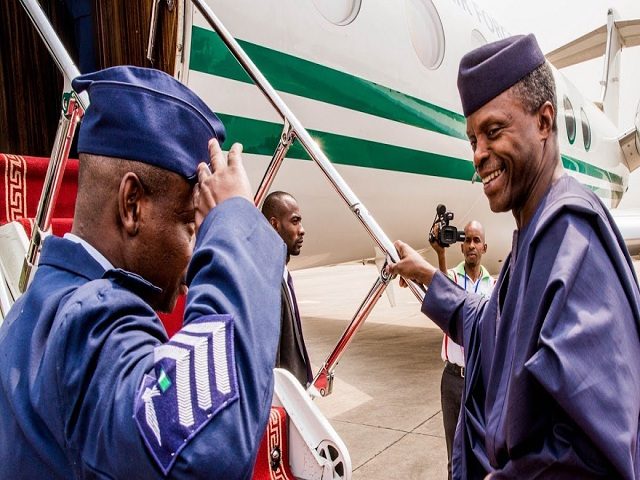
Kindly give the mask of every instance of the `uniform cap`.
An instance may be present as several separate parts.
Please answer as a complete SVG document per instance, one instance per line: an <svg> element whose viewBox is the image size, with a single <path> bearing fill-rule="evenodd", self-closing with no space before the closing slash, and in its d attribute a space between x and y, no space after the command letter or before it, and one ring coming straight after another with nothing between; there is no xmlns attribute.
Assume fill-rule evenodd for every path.
<svg viewBox="0 0 640 480"><path fill-rule="evenodd" d="M467 117L497 96L508 89L545 62L545 58L533 34L514 36L484 45L464 55L460 62L457 83L462 103L464 115Z"/></svg>
<svg viewBox="0 0 640 480"><path fill-rule="evenodd" d="M191 90L171 76L159 70L129 66L118 66L76 77L71 84L77 93L87 90L91 102L85 113L79 131L78 152L138 161L180 174L187 179L193 179L197 173L197 165L201 162L209 162L208 141L214 137L222 144L225 138L225 129L217 115Z"/></svg>

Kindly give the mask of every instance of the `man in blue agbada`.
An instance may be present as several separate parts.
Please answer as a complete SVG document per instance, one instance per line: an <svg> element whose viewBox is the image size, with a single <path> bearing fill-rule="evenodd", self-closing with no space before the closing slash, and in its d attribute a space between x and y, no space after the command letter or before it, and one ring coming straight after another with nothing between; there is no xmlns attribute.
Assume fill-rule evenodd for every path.
<svg viewBox="0 0 640 480"><path fill-rule="evenodd" d="M78 194L72 233L62 238L50 237L44 242L39 267L28 290L13 306L0 330L0 477L9 479L68 478L250 478L257 450L267 422L273 393L273 369L280 329L280 289L285 253L284 244L252 203L249 183L241 161L241 145L233 145L226 159L219 146L226 134L218 117L189 89L161 71L131 67L115 67L74 79L75 91L88 91L91 102L79 131L80 172ZM189 285L183 328L169 340L155 310L170 311Z"/></svg>
<svg viewBox="0 0 640 480"><path fill-rule="evenodd" d="M458 81L476 171L482 179L492 212L512 211L517 225L512 246L490 300L461 290L402 241L395 242L401 259L388 270L429 286L421 309L458 343L464 345L466 361L465 395L454 442L453 479L509 478L611 478L640 479L639 455L640 377L640 298L637 281L626 248L602 201L563 172L557 138L555 86L551 71L532 35L507 38L472 51L461 59Z"/></svg>

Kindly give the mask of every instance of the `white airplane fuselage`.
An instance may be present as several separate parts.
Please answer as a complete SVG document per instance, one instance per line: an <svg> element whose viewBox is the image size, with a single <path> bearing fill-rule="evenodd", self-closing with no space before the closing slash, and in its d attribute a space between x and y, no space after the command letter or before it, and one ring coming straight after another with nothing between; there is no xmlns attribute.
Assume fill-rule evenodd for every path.
<svg viewBox="0 0 640 480"><path fill-rule="evenodd" d="M427 236L438 203L456 214L452 224L460 228L473 218L484 224L489 248L482 262L495 274L509 249L515 223L510 213L492 214L480 182L473 183L472 155L456 86L457 68L462 55L486 41L492 41L510 34L474 2L463 0L420 0L363 2L357 12L345 7L320 12L321 1L271 0L211 0L207 2L311 134L391 240L401 238L416 248L428 247ZM227 149L235 141L243 142L245 163L254 187L258 186L281 133L282 121L260 91L252 84L198 11L187 5L184 54L179 76L221 116L228 133ZM271 189L288 191L298 199L306 232L302 254L291 262L295 269L374 257L373 243L342 200L298 146L291 149ZM627 188L629 172L617 139L619 130L559 72L555 71L558 102L558 133L563 163L567 172L596 193L609 208L616 207ZM449 249L449 264L461 260L458 245ZM572 114L575 122L573 131L567 120ZM566 108L565 98L572 104L572 113ZM338 25L342 13L345 25Z"/></svg>

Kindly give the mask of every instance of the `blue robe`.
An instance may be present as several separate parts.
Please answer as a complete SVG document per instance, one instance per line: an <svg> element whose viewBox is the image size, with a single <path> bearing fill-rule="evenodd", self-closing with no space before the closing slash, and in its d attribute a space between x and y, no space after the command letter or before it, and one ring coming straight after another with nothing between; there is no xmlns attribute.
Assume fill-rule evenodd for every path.
<svg viewBox="0 0 640 480"><path fill-rule="evenodd" d="M169 340L155 311L142 299L157 288L137 275L120 270L105 271L78 243L50 236L44 243L39 268L28 290L13 306L0 331L0 479L76 478L197 478L250 479L255 457L265 429L272 400L274 366L280 327L280 288L285 256L284 244L257 209L246 200L233 197L214 208L202 223L188 272L189 290L183 328Z"/></svg>
<svg viewBox="0 0 640 480"><path fill-rule="evenodd" d="M548 191L528 225L514 234L512 253L506 258L491 299L466 293L441 274L436 274L425 297L422 310L458 343L464 345L466 360L465 396L454 444L453 479L482 479L490 471L494 478L640 478L639 460L640 372L640 299L636 277L625 246L609 214L597 197L568 176L562 176Z"/></svg>

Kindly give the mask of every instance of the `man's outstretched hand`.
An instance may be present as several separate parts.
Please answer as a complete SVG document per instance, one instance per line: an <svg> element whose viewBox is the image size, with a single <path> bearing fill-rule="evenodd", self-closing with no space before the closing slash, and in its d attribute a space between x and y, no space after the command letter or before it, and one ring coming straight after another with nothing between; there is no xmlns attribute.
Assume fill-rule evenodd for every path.
<svg viewBox="0 0 640 480"><path fill-rule="evenodd" d="M387 272L393 275L399 275L405 279L413 280L426 286L430 284L436 270L432 265L425 260L412 248L407 244L399 240L394 243L400 259L397 263L389 263L387 266ZM401 286L406 286L405 282L401 280Z"/></svg>

